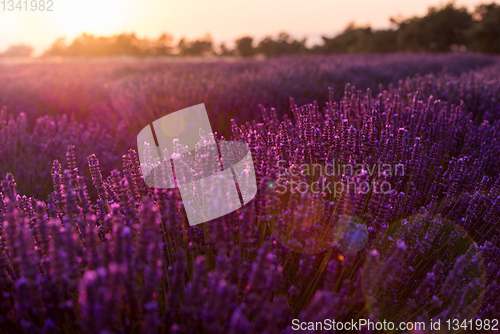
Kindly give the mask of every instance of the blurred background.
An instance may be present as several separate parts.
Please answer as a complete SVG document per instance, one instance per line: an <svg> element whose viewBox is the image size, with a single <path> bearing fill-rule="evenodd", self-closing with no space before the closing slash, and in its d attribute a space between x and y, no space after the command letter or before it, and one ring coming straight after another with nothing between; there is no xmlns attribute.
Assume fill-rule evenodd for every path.
<svg viewBox="0 0 500 334"><path fill-rule="evenodd" d="M0 175L15 170L20 189L30 195L43 197L52 190L50 172L53 159L64 160L66 146L75 145L78 166L87 178L86 157L94 153L100 158L104 175L121 166L121 157L127 149L136 147L136 134L146 125L168 113L201 103L205 103L214 131L227 138L231 137L231 118L239 124L262 121L262 108L272 108L280 116L292 116L290 98L298 105L315 103L322 107L328 102L341 100L347 83L359 90L371 89L374 95L392 87L408 87L408 80L433 82L433 96L457 104L463 100L479 120L490 107L490 102L477 102L476 95L440 88L448 87L437 79L466 76L469 71L480 70L489 77L493 72L487 68L498 63L500 48L500 4L481 0L464 0L452 2L426 1L365 0L339 1L314 0L308 1L289 0L236 2L227 0L199 1L119 0L35 0L26 2L8 0L0 3L0 139L6 138L0 152ZM8 124L21 124L8 132Z"/></svg>
<svg viewBox="0 0 500 334"><path fill-rule="evenodd" d="M236 3L228 0L216 0L208 2L196 0L178 2L153 0L140 1L98 0L83 1L79 0L61 1L55 0L49 11L20 6L16 8L16 1L0 4L0 54L4 57L58 56L63 57L95 57L124 55L142 57L173 56L236 56L247 57L262 56L267 57L295 54L314 54L409 51L458 52L474 51L492 53L500 53L500 8L497 2L487 2L479 0L465 0L452 2L383 0L375 2L367 0L341 1L315 0L311 1L279 0L270 3L262 0Z"/></svg>

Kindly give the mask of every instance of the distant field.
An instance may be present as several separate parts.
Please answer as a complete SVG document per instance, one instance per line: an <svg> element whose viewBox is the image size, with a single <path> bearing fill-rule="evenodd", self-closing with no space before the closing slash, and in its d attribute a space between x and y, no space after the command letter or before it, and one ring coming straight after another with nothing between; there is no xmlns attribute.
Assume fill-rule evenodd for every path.
<svg viewBox="0 0 500 334"><path fill-rule="evenodd" d="M261 121L260 104L268 108L274 107L279 115L290 114L289 98L293 97L298 105L318 102L321 109L329 99L329 86L334 94L332 99L338 101L344 94L344 87L348 83L363 91L370 87L374 96L391 85L397 88L399 81L417 75L438 74L446 69L446 75L457 75L496 64L500 57L475 54L421 54L402 53L398 54L384 54L280 57L266 60L258 59L251 60L183 58L141 59L127 57L96 59L61 59L39 60L15 64L3 62L0 66L0 106L3 106L2 118L15 117L24 111L28 135L34 137L22 145L24 150L38 156L38 164L45 167L39 172L45 177L52 160L63 157L66 144L75 144L79 158L78 165L83 168L86 156L93 153L99 154L105 173L120 165L120 158L126 148L134 147L136 133L150 122L168 113L199 103L205 103L214 131L226 136L230 136L230 119L234 118L238 122ZM18 180L33 192L34 186L27 176L34 172L29 167L34 155L24 156L1 155L0 167L4 172L25 168ZM34 126L49 116L60 120L63 115L75 122L69 131L62 124L46 139L32 133ZM407 84L400 83L405 90L413 90ZM447 99L444 89L438 98ZM435 85L439 82L433 76L429 80Z"/></svg>

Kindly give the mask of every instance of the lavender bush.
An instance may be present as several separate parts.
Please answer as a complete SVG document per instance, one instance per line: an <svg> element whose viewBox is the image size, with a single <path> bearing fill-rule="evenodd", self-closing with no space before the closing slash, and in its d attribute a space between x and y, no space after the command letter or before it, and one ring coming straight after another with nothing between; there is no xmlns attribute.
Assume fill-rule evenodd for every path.
<svg viewBox="0 0 500 334"><path fill-rule="evenodd" d="M329 86L334 100L339 101L346 83L352 82L360 89L370 88L376 94L385 88L392 92L395 88L401 96L418 90L425 99L432 95L442 100L457 104L463 99L468 108L480 117L487 110L495 116L497 86L483 88L495 82L497 70L490 70L498 61L498 57L475 54L421 54L401 53L380 55L349 55L294 57L281 57L265 61L247 60L228 62L217 61L209 62L178 61L164 62L142 62L109 60L95 61L74 61L59 63L35 63L15 66L0 63L0 126L2 142L7 144L0 146L0 174L15 170L21 193L43 199L52 191L48 175L53 160L64 156L67 144L75 145L77 164L88 182L90 175L85 167L85 157L93 153L99 156L103 171L107 176L112 170L120 167L119 157L135 143L135 135L146 125L170 112L204 102L215 130L226 136L230 135L230 119L234 118L237 122L262 121L258 104L275 107L278 116L291 115L288 97L293 96L299 105L317 100L321 106L330 100ZM487 66L483 71L466 71ZM93 189L89 189L92 199L96 195Z"/></svg>
<svg viewBox="0 0 500 334"><path fill-rule="evenodd" d="M442 331L447 319L494 319L500 316L498 276L500 197L499 65L493 65L469 72L416 75L389 85L360 90L348 84L339 95L335 81L325 88L326 100L303 105L290 98L288 111L261 106L259 115L245 115L231 121L229 139L248 142L253 156L259 191L251 202L235 212L205 224L189 226L178 190L148 188L142 177L137 153L130 146L130 124L122 123L111 132L96 119L98 112L68 118L58 115L38 117L32 129L25 113L12 116L4 108L0 117L1 159L2 174L0 197L0 333L292 333L292 319L307 321L366 319L396 322L442 320ZM302 193L298 191L277 193L278 181L293 189L292 178L279 181L283 166L325 165L334 160L340 164L367 165L380 164L403 165L404 175L376 173L321 175L324 182L388 182L390 191ZM169 77L153 73L164 65L138 65L147 71L136 79L115 84L114 111L108 110L111 124L117 125L120 114L132 117L133 110L151 100L152 110L140 109L149 119L163 110L194 102L189 97L188 84L177 101L159 100ZM315 82L312 74L306 82L289 80L291 85L267 92L274 97L304 88L303 100L329 81ZM232 82L223 78L202 83L221 91ZM292 79L308 77L305 72L289 72ZM260 82L244 94L268 87ZM243 104L236 111L249 113L251 107ZM50 166L40 163L48 158L55 159ZM269 63L282 71L287 65ZM215 134L217 142L226 140L222 134ZM466 332L488 333L484 328ZM306 176L298 175L299 180L310 183ZM267 73L284 73L270 67ZM371 86L368 78L359 85ZM229 105L239 100L227 97Z"/></svg>

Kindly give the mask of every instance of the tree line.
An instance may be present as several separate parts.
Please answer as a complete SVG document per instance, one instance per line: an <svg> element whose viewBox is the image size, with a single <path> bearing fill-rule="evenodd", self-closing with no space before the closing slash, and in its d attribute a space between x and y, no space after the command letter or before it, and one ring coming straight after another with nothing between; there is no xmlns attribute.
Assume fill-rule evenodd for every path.
<svg viewBox="0 0 500 334"><path fill-rule="evenodd" d="M176 44L172 35L164 33L156 39L139 38L133 33L104 37L83 33L67 45L64 38L58 38L41 56L84 57L98 57L120 55L127 55L141 57L168 56L229 56L252 57L258 55L269 57L284 55L380 52L409 51L420 52L442 52L455 51L464 52L468 50L486 53L500 53L500 6L495 3L478 5L472 13L464 7L459 7L452 2L440 7L430 7L426 15L421 17L399 18L391 18L392 28L383 30L374 30L368 26L358 26L354 23L349 24L341 33L334 37L322 36L322 44L306 47L306 39L295 39L284 31L276 37L268 36L257 42L252 36L244 36L234 40L234 47L228 47L225 42L216 46L210 35L192 40L181 38ZM34 50L30 47L22 44L12 46L4 52L0 56L30 56Z"/></svg>

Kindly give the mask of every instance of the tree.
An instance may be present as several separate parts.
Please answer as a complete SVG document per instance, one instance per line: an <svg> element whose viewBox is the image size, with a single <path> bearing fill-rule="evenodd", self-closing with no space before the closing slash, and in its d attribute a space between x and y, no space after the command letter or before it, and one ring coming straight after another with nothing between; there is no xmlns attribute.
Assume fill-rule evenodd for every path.
<svg viewBox="0 0 500 334"><path fill-rule="evenodd" d="M182 56L208 56L214 54L213 46L213 42L211 36L207 34L203 39L198 39L194 41L189 41L182 37L177 46L179 55Z"/></svg>
<svg viewBox="0 0 500 334"><path fill-rule="evenodd" d="M106 42L104 37L97 38L90 34L83 33L83 34L75 38L71 44L67 48L66 54L70 56L79 57L77 56L89 57L106 56L110 55L107 51L105 47Z"/></svg>
<svg viewBox="0 0 500 334"><path fill-rule="evenodd" d="M346 27L342 33L333 38L329 38L322 36L323 42L324 40L323 51L325 53L353 53L358 52L367 51L368 46L370 39L372 35L372 31L370 27L356 27L355 23L353 22Z"/></svg>
<svg viewBox="0 0 500 334"><path fill-rule="evenodd" d="M393 19L390 20L398 26L398 35L397 42L399 50L425 51L446 52L451 50L452 46L466 45L468 41L467 34L473 23L471 14L463 7L455 7L455 3L451 2L441 8L430 7L426 16L422 17L415 17L400 21Z"/></svg>
<svg viewBox="0 0 500 334"><path fill-rule="evenodd" d="M474 16L475 22L470 35L470 48L476 51L490 53L500 53L500 6L494 3L490 4L484 4L477 7Z"/></svg>
<svg viewBox="0 0 500 334"><path fill-rule="evenodd" d="M67 46L65 42L66 38L64 37L60 37L52 44L50 48L45 51L42 55L43 57L52 56L63 56L67 55Z"/></svg>
<svg viewBox="0 0 500 334"><path fill-rule="evenodd" d="M379 53L388 52L393 52L398 51L397 46L397 31L392 29L387 30L378 30L372 32L368 41L366 47L365 51L370 52L375 52Z"/></svg>
<svg viewBox="0 0 500 334"><path fill-rule="evenodd" d="M251 57L255 54L255 50L252 44L253 44L253 38L249 36L245 36L240 38L235 41L236 47L236 49L239 55L243 57Z"/></svg>
<svg viewBox="0 0 500 334"><path fill-rule="evenodd" d="M173 47L172 43L173 39L173 36L165 33L164 33L159 36L155 43L154 50L154 54L157 55L171 55L172 53Z"/></svg>
<svg viewBox="0 0 500 334"><path fill-rule="evenodd" d="M236 50L228 48L224 42L222 42L219 47L220 51L218 54L219 56L223 56L228 57L237 55L236 54Z"/></svg>
<svg viewBox="0 0 500 334"><path fill-rule="evenodd" d="M100 57L120 55L144 56L150 54L148 39L139 39L134 33L128 34L125 33L118 35L107 37L96 37L93 35L84 33L75 38L71 44L66 46L64 37L57 39L48 50L44 52L43 56L58 56L81 57Z"/></svg>
<svg viewBox="0 0 500 334"><path fill-rule="evenodd" d="M0 53L0 56L9 57L14 57L18 58L27 57L31 57L34 50L31 46L24 44L18 44L16 45L12 45L6 50L2 53Z"/></svg>
<svg viewBox="0 0 500 334"><path fill-rule="evenodd" d="M281 32L276 40L269 36L265 37L259 44L257 50L261 53L268 57L284 55L301 54L305 53L307 49L305 45L307 39L300 40L296 40L292 38L289 34L285 32Z"/></svg>
<svg viewBox="0 0 500 334"><path fill-rule="evenodd" d="M123 33L119 35L114 38L114 45L108 41L108 47L104 46L103 46L105 50L109 48L112 44L113 50L108 54L120 55L124 55L141 56L146 54L147 52L141 48L141 42L134 33L128 34Z"/></svg>

